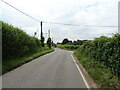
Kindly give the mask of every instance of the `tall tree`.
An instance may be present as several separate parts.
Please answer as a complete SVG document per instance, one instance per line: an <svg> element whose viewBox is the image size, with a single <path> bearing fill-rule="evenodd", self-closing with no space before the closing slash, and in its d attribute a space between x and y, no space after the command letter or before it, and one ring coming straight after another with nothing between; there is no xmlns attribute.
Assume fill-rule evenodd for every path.
<svg viewBox="0 0 120 90"><path fill-rule="evenodd" d="M66 37L62 42L62 44L66 44L70 42L69 41Z"/></svg>

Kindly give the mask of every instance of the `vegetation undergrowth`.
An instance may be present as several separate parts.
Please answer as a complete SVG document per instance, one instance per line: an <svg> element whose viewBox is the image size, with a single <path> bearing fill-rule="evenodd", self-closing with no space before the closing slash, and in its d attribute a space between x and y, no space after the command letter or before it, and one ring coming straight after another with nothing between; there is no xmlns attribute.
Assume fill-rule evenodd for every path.
<svg viewBox="0 0 120 90"><path fill-rule="evenodd" d="M108 37L102 36L98 38L97 38L94 40L86 41L84 44L80 45L79 50L78 48L75 52L75 55L80 61L87 70L89 73L93 78L97 84L101 87L106 88L111 87L116 88L120 87L119 81L120 77L120 58L119 53L120 47L119 49L120 41L120 35L118 34L116 34L112 37Z"/></svg>
<svg viewBox="0 0 120 90"><path fill-rule="evenodd" d="M110 68L107 67L102 63L98 61L93 60L93 59L86 55L79 51L81 50L77 49L74 53L74 54L78 59L83 66L87 70L89 74L93 79L100 89L101 88L118 88L119 86L119 82L117 77L111 72Z"/></svg>

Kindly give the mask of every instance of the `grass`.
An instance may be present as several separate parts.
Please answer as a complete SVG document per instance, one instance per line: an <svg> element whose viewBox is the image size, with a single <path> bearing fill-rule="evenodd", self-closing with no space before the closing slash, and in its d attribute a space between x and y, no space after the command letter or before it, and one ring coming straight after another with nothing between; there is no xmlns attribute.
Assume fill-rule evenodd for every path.
<svg viewBox="0 0 120 90"><path fill-rule="evenodd" d="M80 52L80 51L78 48L74 53L74 54L78 59L83 66L87 70L89 74L93 79L100 89L101 88L118 88L119 87L120 88L119 82L118 78L113 75L108 67L107 67L102 63L92 59L89 57Z"/></svg>
<svg viewBox="0 0 120 90"><path fill-rule="evenodd" d="M31 55L19 58L14 59L4 60L2 63L2 74L7 73L7 72L12 70L28 62L29 62L34 59L38 57L51 52L55 50L53 49L46 49L48 50L44 50L40 52L35 53Z"/></svg>

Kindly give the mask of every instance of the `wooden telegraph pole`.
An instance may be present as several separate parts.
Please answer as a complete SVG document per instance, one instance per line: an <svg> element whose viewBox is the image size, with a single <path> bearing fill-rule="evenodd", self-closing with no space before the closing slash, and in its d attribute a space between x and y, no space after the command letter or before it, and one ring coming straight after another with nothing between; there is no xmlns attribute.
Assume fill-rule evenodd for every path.
<svg viewBox="0 0 120 90"><path fill-rule="evenodd" d="M43 35L42 28L42 20L40 24L41 26L41 36L40 36L42 40Z"/></svg>

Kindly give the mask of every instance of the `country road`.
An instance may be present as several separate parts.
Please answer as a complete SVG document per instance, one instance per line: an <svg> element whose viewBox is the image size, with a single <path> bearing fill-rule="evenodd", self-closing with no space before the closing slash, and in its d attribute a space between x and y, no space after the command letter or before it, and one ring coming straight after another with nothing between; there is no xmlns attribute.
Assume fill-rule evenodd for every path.
<svg viewBox="0 0 120 90"><path fill-rule="evenodd" d="M3 88L87 88L83 79L80 73L75 64L71 55L72 53L71 51L67 51L59 49L55 49L55 51L53 52L40 57L28 63L23 65L18 68L13 70L13 71L7 73L2 76L2 82Z"/></svg>

